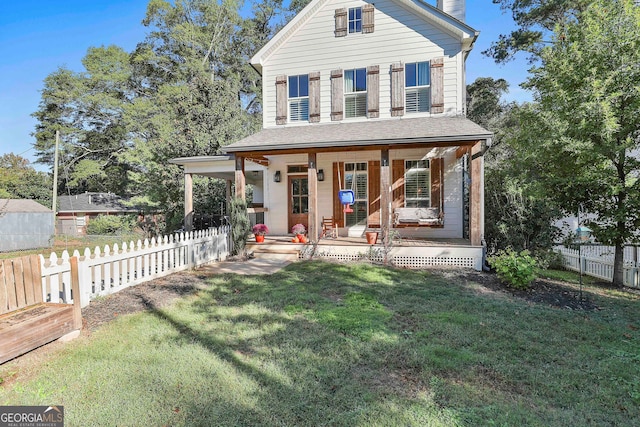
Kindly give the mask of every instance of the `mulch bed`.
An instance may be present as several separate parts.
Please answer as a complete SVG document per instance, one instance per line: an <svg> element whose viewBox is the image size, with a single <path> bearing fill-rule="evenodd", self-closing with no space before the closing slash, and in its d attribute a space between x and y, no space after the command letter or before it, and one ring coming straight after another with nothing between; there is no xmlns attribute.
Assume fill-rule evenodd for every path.
<svg viewBox="0 0 640 427"><path fill-rule="evenodd" d="M82 310L84 329L93 332L103 324L110 321L119 316L149 310L157 309L170 305L177 299L195 292L206 287L206 277L196 272L180 272L127 288L111 295L92 301L89 306Z"/></svg>
<svg viewBox="0 0 640 427"><path fill-rule="evenodd" d="M520 290L509 288L501 282L495 274L491 273L483 273L482 272L465 272L463 277L467 280L476 282L495 292L501 292L532 303L544 304L556 308L574 310L597 310L601 309L590 299L588 292L580 292L579 286L549 279L540 278L536 279L528 290ZM609 284L603 283L602 286L610 286Z"/></svg>

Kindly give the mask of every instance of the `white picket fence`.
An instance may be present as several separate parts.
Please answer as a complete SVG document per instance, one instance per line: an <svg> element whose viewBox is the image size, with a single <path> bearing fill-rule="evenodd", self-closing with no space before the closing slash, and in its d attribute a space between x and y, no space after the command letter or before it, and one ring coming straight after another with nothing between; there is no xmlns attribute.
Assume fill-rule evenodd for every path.
<svg viewBox="0 0 640 427"><path fill-rule="evenodd" d="M583 246L580 250L567 248L563 246L555 246L553 250L563 255L564 267L570 270L577 271L590 276L609 281L613 281L614 258L610 247L600 246ZM625 247L624 276L624 284L629 287L640 288L640 263L636 260L637 252L630 246L631 250Z"/></svg>
<svg viewBox="0 0 640 427"><path fill-rule="evenodd" d="M97 247L92 251L87 247L82 255L77 250L71 255L65 250L60 258L53 252L47 260L40 254L44 292L48 301L69 303L73 301L71 293L71 268L69 260L72 256L78 257L81 307L86 307L92 299L117 292L128 287L176 272L193 268L212 261L223 260L228 256L231 248L229 227L175 234L156 239L118 244L101 248Z"/></svg>

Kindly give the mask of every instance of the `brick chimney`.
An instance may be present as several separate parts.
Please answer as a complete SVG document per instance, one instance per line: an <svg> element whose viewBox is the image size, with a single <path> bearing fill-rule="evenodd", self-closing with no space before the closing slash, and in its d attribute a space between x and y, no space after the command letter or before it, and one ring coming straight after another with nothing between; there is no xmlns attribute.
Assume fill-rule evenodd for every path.
<svg viewBox="0 0 640 427"><path fill-rule="evenodd" d="M465 0L437 0L437 8L457 19L462 22L465 22Z"/></svg>

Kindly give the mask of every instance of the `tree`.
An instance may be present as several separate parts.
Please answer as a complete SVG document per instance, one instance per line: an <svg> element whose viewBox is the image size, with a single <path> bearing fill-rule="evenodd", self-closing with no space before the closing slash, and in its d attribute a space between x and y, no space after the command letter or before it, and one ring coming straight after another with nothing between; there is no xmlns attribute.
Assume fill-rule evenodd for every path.
<svg viewBox="0 0 640 427"><path fill-rule="evenodd" d="M517 143L526 131L518 118L520 107L514 104L506 104L500 99L508 90L508 84L504 79L479 78L467 87L467 117L493 132L494 136L491 147L485 155L485 239L490 252L494 253L502 249L512 248L517 251L530 250L537 254L550 249L558 230L551 224L560 214L559 210L553 206L552 202L542 194L537 193L521 160L523 148Z"/></svg>
<svg viewBox="0 0 640 427"><path fill-rule="evenodd" d="M131 72L128 53L116 46L89 48L82 61L85 71L77 73L63 67L46 77L38 111L32 114L38 121L35 134L38 162L52 165L56 130L60 130L61 138L59 157L60 170L58 187L62 193L69 189L74 192L93 191L111 191L122 195L127 190L127 165L120 162L118 155L128 148L128 134L124 121L124 107L132 101L133 94L129 87Z"/></svg>
<svg viewBox="0 0 640 427"><path fill-rule="evenodd" d="M34 200L51 209L52 189L52 182L51 178L47 173L37 171L30 165L28 160L18 155L11 153L0 156L0 198L17 198Z"/></svg>
<svg viewBox="0 0 640 427"><path fill-rule="evenodd" d="M613 284L621 286L623 282L623 249L625 244L638 241L640 235L640 84L640 10L632 0L595 0L580 16L580 21L557 27L551 44L541 51L541 65L533 70L525 86L533 89L535 102L523 116L530 129L526 144L531 147L530 168L547 195L557 201L570 213L585 211L597 215L589 224L599 242L616 246Z"/></svg>
<svg viewBox="0 0 640 427"><path fill-rule="evenodd" d="M557 26L563 27L568 24L575 21L579 15L592 0L493 0L493 4L499 4L504 12L510 9L513 19L519 27L510 33L500 35L498 41L492 43L491 47L482 53L491 57L498 63L505 63L509 61L519 52L525 52L529 54L529 58L532 62L538 58L542 49L549 42L544 37L549 37Z"/></svg>

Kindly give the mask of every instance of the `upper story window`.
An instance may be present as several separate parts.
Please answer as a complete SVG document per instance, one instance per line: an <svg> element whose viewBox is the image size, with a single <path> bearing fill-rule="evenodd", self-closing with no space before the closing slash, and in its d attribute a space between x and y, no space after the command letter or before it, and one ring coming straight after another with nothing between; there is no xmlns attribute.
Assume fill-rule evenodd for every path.
<svg viewBox="0 0 640 427"><path fill-rule="evenodd" d="M430 164L429 160L405 160L405 207L413 207L417 208L426 207L430 207L431 203L431 191Z"/></svg>
<svg viewBox="0 0 640 427"><path fill-rule="evenodd" d="M357 7L355 8L350 8L348 14L349 12L348 19L348 33L358 33L362 32L362 7Z"/></svg>
<svg viewBox="0 0 640 427"><path fill-rule="evenodd" d="M429 61L425 62L409 63L405 65L405 77L406 109L407 113L420 112L428 112L430 105L430 66Z"/></svg>
<svg viewBox="0 0 640 427"><path fill-rule="evenodd" d="M289 120L292 122L309 120L309 80L308 75L304 75L288 76L288 92L289 114Z"/></svg>
<svg viewBox="0 0 640 427"><path fill-rule="evenodd" d="M360 69L344 70L344 80L345 84L344 88L345 106L345 118L366 117L367 109L367 74L365 68L358 68Z"/></svg>
<svg viewBox="0 0 640 427"><path fill-rule="evenodd" d="M374 32L374 14L375 8L373 4L367 4L362 7L336 9L334 14L335 22L335 37L344 37L352 33L361 33L365 34Z"/></svg>

